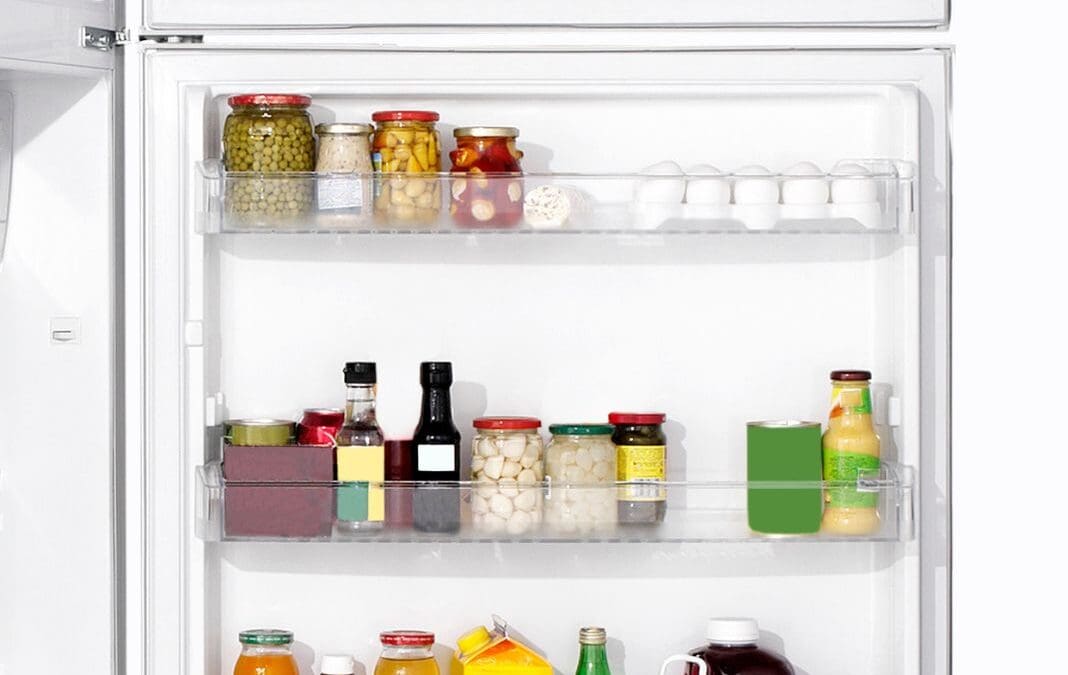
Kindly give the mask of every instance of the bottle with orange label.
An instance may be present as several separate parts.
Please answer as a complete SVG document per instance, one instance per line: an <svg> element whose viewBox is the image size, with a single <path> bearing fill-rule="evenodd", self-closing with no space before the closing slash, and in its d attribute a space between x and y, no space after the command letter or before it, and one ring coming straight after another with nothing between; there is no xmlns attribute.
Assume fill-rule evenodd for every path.
<svg viewBox="0 0 1068 675"><path fill-rule="evenodd" d="M824 497L825 505L821 527L824 533L838 535L864 535L876 533L880 526L876 493L862 492L857 489L857 480L863 476L878 474L880 467L880 440L873 427L870 387L871 372L862 370L836 370L831 373L832 401L828 430L824 433L822 444L824 481L838 484L827 487Z"/></svg>
<svg viewBox="0 0 1068 675"><path fill-rule="evenodd" d="M239 635L239 640L242 646L242 650L233 670L234 675L299 675L299 670L292 653L293 633L289 631L268 629L243 630Z"/></svg>
<svg viewBox="0 0 1068 675"><path fill-rule="evenodd" d="M493 616L494 627L492 631L483 626L479 626L460 637L457 641L457 649L454 653L450 675L552 675L553 671L551 664L531 648L510 635L507 623L498 616Z"/></svg>

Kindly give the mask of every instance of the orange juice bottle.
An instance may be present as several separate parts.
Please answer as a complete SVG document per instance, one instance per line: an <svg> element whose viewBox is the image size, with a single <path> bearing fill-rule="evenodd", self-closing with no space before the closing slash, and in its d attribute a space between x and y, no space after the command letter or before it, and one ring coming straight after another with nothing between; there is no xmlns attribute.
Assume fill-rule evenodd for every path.
<svg viewBox="0 0 1068 675"><path fill-rule="evenodd" d="M825 533L837 535L864 535L878 532L880 525L876 493L857 491L857 480L865 474L877 473L880 468L880 442L872 423L872 407L869 383L872 373L862 370L837 370L830 373L833 386L832 405L828 428L823 437L823 479L836 484L825 491L825 508L820 529Z"/></svg>
<svg viewBox="0 0 1068 675"><path fill-rule="evenodd" d="M239 635L239 640L242 646L242 651L234 667L234 675L299 675L298 667L292 653L293 633L289 631L268 629L243 630Z"/></svg>

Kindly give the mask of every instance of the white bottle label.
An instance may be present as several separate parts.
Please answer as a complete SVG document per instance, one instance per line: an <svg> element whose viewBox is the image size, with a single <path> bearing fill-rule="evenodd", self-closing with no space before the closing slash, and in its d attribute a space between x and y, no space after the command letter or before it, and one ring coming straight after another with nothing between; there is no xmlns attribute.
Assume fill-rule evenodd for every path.
<svg viewBox="0 0 1068 675"><path fill-rule="evenodd" d="M417 450L417 470L421 472L451 472L456 470L453 445L429 444L419 444Z"/></svg>

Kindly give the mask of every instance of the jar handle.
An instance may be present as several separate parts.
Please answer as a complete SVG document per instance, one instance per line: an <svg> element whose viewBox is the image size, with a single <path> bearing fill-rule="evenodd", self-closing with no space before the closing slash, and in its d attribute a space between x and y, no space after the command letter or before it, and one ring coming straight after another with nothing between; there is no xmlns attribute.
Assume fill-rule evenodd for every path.
<svg viewBox="0 0 1068 675"><path fill-rule="evenodd" d="M659 675L666 675L668 665L674 662L687 662L698 666L698 675L707 675L708 667L704 660L698 658L690 655L677 654L667 657L663 662L660 669Z"/></svg>

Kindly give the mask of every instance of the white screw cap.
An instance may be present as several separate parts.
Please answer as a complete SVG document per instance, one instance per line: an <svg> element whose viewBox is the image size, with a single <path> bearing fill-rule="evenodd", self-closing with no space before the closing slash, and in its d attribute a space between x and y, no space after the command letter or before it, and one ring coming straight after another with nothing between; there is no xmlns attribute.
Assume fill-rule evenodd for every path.
<svg viewBox="0 0 1068 675"><path fill-rule="evenodd" d="M759 628L756 620L749 618L713 618L709 620L706 635L707 639L712 643L719 644L737 644L756 643L759 637Z"/></svg>
<svg viewBox="0 0 1068 675"><path fill-rule="evenodd" d="M322 656L321 660L320 671L321 675L352 675L354 672L354 660L351 655L343 654L327 654Z"/></svg>

